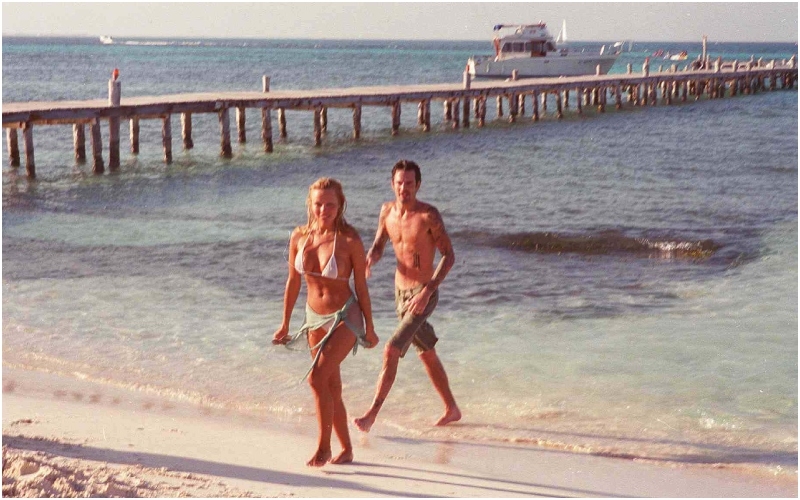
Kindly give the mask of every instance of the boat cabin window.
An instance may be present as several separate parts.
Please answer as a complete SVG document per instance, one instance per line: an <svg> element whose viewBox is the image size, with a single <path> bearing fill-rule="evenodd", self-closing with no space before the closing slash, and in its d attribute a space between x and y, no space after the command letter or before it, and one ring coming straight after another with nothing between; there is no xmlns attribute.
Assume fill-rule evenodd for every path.
<svg viewBox="0 0 800 500"><path fill-rule="evenodd" d="M544 56L546 51L545 50L545 46L544 42L533 42L532 44L531 55L534 56Z"/></svg>
<svg viewBox="0 0 800 500"><path fill-rule="evenodd" d="M526 53L531 51L531 42L505 42L502 47L502 52L507 53Z"/></svg>

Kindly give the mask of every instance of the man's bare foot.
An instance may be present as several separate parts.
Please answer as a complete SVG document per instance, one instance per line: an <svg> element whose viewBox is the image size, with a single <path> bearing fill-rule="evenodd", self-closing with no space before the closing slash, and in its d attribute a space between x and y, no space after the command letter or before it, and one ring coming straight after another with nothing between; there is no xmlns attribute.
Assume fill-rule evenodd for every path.
<svg viewBox="0 0 800 500"><path fill-rule="evenodd" d="M317 450L314 456L308 461L306 465L310 467L321 467L325 465L331 458L332 454L330 450L326 451Z"/></svg>
<svg viewBox="0 0 800 500"><path fill-rule="evenodd" d="M355 425L361 432L368 433L375 421L375 417L370 417L368 413L367 415L352 420Z"/></svg>
<svg viewBox="0 0 800 500"><path fill-rule="evenodd" d="M351 463L354 459L352 450L343 450L338 456L330 460L330 464L342 464Z"/></svg>
<svg viewBox="0 0 800 500"><path fill-rule="evenodd" d="M461 419L461 413L458 407L454 407L446 411L446 412L435 424L435 426L443 426L449 423L457 421Z"/></svg>

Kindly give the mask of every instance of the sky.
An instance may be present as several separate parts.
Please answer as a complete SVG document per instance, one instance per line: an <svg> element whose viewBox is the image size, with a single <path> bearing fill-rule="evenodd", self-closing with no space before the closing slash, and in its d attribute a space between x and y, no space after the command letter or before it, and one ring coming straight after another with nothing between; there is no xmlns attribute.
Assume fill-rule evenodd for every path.
<svg viewBox="0 0 800 500"><path fill-rule="evenodd" d="M99 36L157 38L260 38L454 40L490 40L494 24L546 22L555 36L564 20L571 41L652 41L699 42L704 34L713 42L798 42L798 2L703 2L683 3L661 2L467 2L452 3L378 2L350 3L324 2L253 2L249 3L131 2L37 2L28 0L2 2L2 35L73 36Z"/></svg>

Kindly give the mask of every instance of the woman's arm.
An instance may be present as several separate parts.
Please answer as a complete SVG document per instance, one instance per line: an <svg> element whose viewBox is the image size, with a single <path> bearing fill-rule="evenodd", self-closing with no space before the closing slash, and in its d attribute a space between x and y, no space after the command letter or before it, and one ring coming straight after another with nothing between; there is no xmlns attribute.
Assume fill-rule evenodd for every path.
<svg viewBox="0 0 800 500"><path fill-rule="evenodd" d="M354 284L356 296L363 314L365 323L366 340L370 343L367 347L371 348L376 346L379 341L374 329L370 297L366 279L366 271L367 271L365 250L362 242L358 234L354 231L353 237L350 240L350 253L353 272Z"/></svg>
<svg viewBox="0 0 800 500"><path fill-rule="evenodd" d="M285 288L283 310L282 322L279 328L274 332L272 344L282 344L287 342L291 339L288 334L292 311L299 295L301 287L301 274L295 269L294 264L298 248L298 242L300 238L300 233L299 228L294 230L290 238L288 266L288 276Z"/></svg>

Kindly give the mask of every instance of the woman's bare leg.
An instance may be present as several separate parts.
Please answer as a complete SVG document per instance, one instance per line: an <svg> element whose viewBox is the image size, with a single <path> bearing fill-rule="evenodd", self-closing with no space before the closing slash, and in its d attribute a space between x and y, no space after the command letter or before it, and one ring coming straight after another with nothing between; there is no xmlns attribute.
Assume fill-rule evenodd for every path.
<svg viewBox="0 0 800 500"><path fill-rule="evenodd" d="M333 424L334 431L342 447L342 452L329 461L334 464L341 464L353 462L353 451L349 433L346 408L343 401L342 394L342 389L341 374L338 368L331 378L331 391L333 398L334 405Z"/></svg>
<svg viewBox="0 0 800 500"><path fill-rule="evenodd" d="M340 326L334 332L323 349L319 359L309 376L309 383L315 398L319 431L318 449L307 463L308 466L321 467L331 459L332 455L330 442L334 423L335 405L335 397L331 387L333 376L339 376L339 366L355 344L355 337L347 328ZM327 333L321 329L310 333L310 341L315 344ZM341 402L341 393L339 389L339 399ZM339 377L339 387L341 382Z"/></svg>

